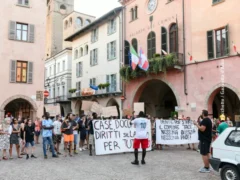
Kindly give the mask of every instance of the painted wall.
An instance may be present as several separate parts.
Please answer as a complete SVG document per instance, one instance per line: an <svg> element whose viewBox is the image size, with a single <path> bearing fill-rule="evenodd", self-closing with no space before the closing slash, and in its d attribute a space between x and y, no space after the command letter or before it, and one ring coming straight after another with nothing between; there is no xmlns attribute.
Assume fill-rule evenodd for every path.
<svg viewBox="0 0 240 180"><path fill-rule="evenodd" d="M0 117L2 118L4 115L4 110L6 103L13 99L18 97L22 97L32 102L34 107L37 112L36 116L40 117L43 113L43 102L37 102L33 99L36 94L36 91L44 91L44 57L45 47L46 17L46 1L31 0L30 3L30 7L24 7L15 5L17 1L3 1L2 5L1 12L5 16L0 21L1 23L0 40L0 53L1 65L0 69L1 83L0 95L1 93L0 102ZM10 60L14 60L33 61L33 84L17 83L10 83ZM35 25L35 38L34 43L23 42L19 41L9 40L8 37L9 21L15 21Z"/></svg>

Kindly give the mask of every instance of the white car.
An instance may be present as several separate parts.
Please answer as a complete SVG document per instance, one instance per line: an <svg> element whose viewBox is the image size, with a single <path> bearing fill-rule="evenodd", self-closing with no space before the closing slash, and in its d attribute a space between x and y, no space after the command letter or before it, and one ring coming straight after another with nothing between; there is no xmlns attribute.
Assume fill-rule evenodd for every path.
<svg viewBox="0 0 240 180"><path fill-rule="evenodd" d="M240 180L240 127L236 128L237 127L230 127L232 128L228 128L213 142L211 151L212 155L210 159L210 163L214 170L218 172L221 170L220 172L221 178L223 180Z"/></svg>

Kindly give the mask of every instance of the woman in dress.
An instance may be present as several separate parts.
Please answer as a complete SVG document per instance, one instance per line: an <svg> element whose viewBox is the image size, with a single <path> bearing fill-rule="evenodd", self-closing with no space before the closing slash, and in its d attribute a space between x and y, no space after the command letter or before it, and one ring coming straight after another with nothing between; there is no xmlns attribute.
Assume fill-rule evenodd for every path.
<svg viewBox="0 0 240 180"><path fill-rule="evenodd" d="M14 117L12 128L12 133L10 137L10 151L9 149L10 158L8 159L13 159L12 157L12 153L13 145L15 144L18 157L19 158L23 158L20 155L20 151L19 138L20 128L21 128L19 124L18 125L18 120L15 118Z"/></svg>
<svg viewBox="0 0 240 180"><path fill-rule="evenodd" d="M7 150L9 150L10 146L10 136L12 132L12 127L10 125L11 121L10 118L6 118L3 123L0 127L0 150L2 150L3 154L3 160L8 160L7 155Z"/></svg>
<svg viewBox="0 0 240 180"><path fill-rule="evenodd" d="M25 118L23 118L21 124L20 132L21 144L22 148L21 149L21 155L26 155L25 151L25 147L24 134L24 129L26 125L27 121L27 119Z"/></svg>

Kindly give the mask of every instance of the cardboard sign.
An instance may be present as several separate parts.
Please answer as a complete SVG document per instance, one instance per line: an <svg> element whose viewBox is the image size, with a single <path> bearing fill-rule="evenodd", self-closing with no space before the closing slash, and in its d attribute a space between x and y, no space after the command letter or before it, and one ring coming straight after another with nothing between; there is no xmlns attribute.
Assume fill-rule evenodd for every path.
<svg viewBox="0 0 240 180"><path fill-rule="evenodd" d="M43 91L37 91L36 94L36 101L43 101Z"/></svg>
<svg viewBox="0 0 240 180"><path fill-rule="evenodd" d="M90 96L95 94L95 90L94 90L90 88L83 88L81 92L81 95L84 96Z"/></svg>
<svg viewBox="0 0 240 180"><path fill-rule="evenodd" d="M240 115L235 115L235 122L240 122Z"/></svg>
<svg viewBox="0 0 240 180"><path fill-rule="evenodd" d="M118 116L118 114L117 107L115 106L110 106L108 107L103 107L102 110L102 116L105 117Z"/></svg>
<svg viewBox="0 0 240 180"><path fill-rule="evenodd" d="M127 152L132 152L134 151L133 146L133 142L135 135L135 129L133 125L131 127L130 122L130 120L122 119L118 119L116 120L95 120L93 121L94 133L95 143L96 155L113 154ZM149 120L148 123L146 127L147 128L148 140L149 142L147 151L151 151L151 143L152 139L151 130L151 125ZM141 151L141 149L138 150Z"/></svg>
<svg viewBox="0 0 240 180"><path fill-rule="evenodd" d="M134 107L135 115L138 115L140 111L143 111L144 113L144 103L134 103Z"/></svg>
<svg viewBox="0 0 240 180"><path fill-rule="evenodd" d="M91 111L91 108L94 102L90 101L82 101L82 108L81 109L85 111Z"/></svg>
<svg viewBox="0 0 240 180"><path fill-rule="evenodd" d="M123 116L132 116L132 112L133 112L131 108L129 109L124 109L123 112Z"/></svg>
<svg viewBox="0 0 240 180"><path fill-rule="evenodd" d="M91 112L94 112L98 114L102 114L102 106L96 102L94 102L91 107Z"/></svg>
<svg viewBox="0 0 240 180"><path fill-rule="evenodd" d="M198 130L196 126L194 125L192 120L157 120L156 123L156 142L157 144L170 145L178 145L185 144L198 143Z"/></svg>
<svg viewBox="0 0 240 180"><path fill-rule="evenodd" d="M46 111L47 112L51 115L49 116L55 116L61 114L61 109L59 104L54 105L50 104L47 104L43 107L45 107Z"/></svg>

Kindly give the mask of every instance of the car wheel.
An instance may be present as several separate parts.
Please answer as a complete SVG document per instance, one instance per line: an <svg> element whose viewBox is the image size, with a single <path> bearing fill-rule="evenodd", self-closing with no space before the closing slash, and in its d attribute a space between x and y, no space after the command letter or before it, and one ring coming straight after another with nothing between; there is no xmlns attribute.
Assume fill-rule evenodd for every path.
<svg viewBox="0 0 240 180"><path fill-rule="evenodd" d="M231 165L226 165L222 167L221 172L221 179L224 180L239 180L240 178L239 172L237 168L235 166Z"/></svg>

